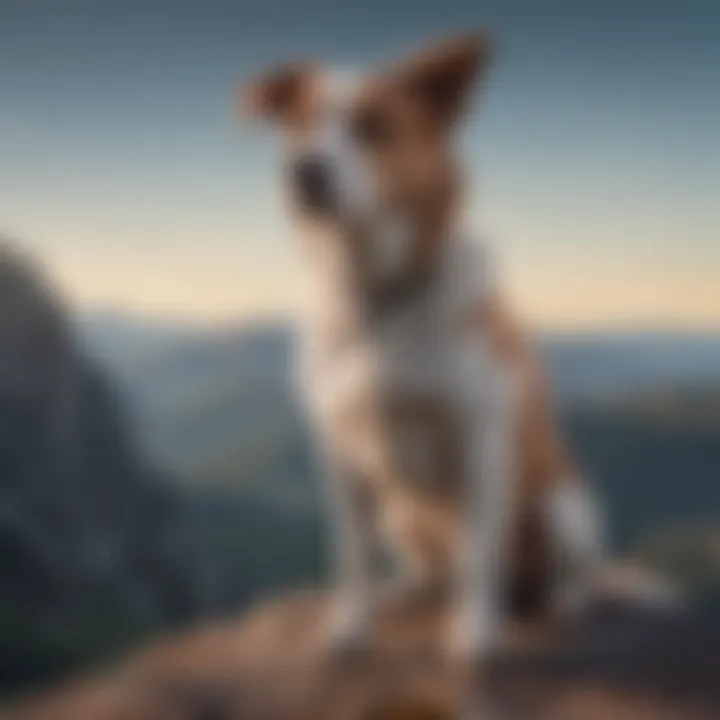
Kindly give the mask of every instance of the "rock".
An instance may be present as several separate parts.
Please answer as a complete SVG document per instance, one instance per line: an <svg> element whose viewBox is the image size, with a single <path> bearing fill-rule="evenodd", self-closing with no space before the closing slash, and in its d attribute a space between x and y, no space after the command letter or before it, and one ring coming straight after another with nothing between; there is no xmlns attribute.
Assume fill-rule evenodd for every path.
<svg viewBox="0 0 720 720"><path fill-rule="evenodd" d="M207 565L198 559L178 490L148 464L136 446L131 427L112 381L76 340L61 293L47 279L41 268L17 249L0 243L0 579L0 690L5 691L48 678L116 650L134 637L197 615L207 608L205 573Z"/></svg>
<svg viewBox="0 0 720 720"><path fill-rule="evenodd" d="M381 609L364 652L340 658L319 642L318 626L328 609L328 597L307 592L259 607L246 617L215 624L151 648L108 675L16 706L1 717L5 720L408 720L452 718L467 687L467 677L439 651L445 616L439 603L408 601ZM484 688L497 709L493 717L546 720L701 720L720 717L720 630L681 610L606 598L573 630L530 621L513 626L509 651L497 658L484 676L471 682L476 695Z"/></svg>

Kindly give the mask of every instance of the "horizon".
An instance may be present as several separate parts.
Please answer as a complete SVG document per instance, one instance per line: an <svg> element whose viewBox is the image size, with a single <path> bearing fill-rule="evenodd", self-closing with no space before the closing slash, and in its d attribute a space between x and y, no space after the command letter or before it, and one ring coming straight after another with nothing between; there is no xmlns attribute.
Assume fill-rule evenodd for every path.
<svg viewBox="0 0 720 720"><path fill-rule="evenodd" d="M277 143L268 129L238 125L230 110L236 83L279 61L311 55L337 62L373 66L453 30L484 26L499 38L498 58L460 142L472 179L467 217L495 248L511 301L533 328L574 331L645 327L720 332L720 219L715 200L720 192L717 128L720 124L720 50L712 32L720 21L720 9L706 0L623 3L617 0L591 7L553 0L539 9L529 0L508 4L493 0L480 10L470 0L369 2L363 8L309 0L299 23L291 0L247 0L232 7L219 0L205 2L69 0L60 7L51 0L0 0L0 69L0 95L8 102L0 116L0 155L6 173L0 181L0 229L39 258L79 312L113 310L142 318L178 318L202 325L249 323L290 315L298 293L291 227L282 215L277 179Z"/></svg>
<svg viewBox="0 0 720 720"><path fill-rule="evenodd" d="M199 319L178 314L140 313L114 306L77 307L70 301L67 305L71 318L81 323L99 322L151 329L208 334L235 332L249 332L272 330L291 330L295 325L295 316L291 313L279 313L255 314L250 316L236 315L212 319ZM526 329L530 334L553 339L572 338L638 338L681 339L685 337L713 341L720 340L720 325L696 326L687 324L657 323L607 323L597 325L548 325L526 324Z"/></svg>
<svg viewBox="0 0 720 720"><path fill-rule="evenodd" d="M275 311L265 307L262 312L244 313L229 313L218 316L205 317L194 314L161 309L142 310L120 303L105 302L81 304L46 260L39 255L36 248L13 241L8 243L8 236L0 231L0 254L8 251L29 262L50 283L50 287L72 320L83 323L100 321L104 323L156 329L200 333L220 333L244 330L250 331L293 326L297 318L292 310ZM608 319L595 323L578 323L528 322L524 317L526 329L534 335L549 336L599 337L612 336L627 337L640 336L673 338L686 336L711 339L720 338L720 317L716 322L698 323L665 319L640 319L631 317L617 320Z"/></svg>

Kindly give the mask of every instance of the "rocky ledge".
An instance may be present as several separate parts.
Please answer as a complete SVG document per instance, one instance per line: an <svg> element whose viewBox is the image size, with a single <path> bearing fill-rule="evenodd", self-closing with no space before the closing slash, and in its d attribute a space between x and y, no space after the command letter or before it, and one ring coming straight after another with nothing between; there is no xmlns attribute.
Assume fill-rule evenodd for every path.
<svg viewBox="0 0 720 720"><path fill-rule="evenodd" d="M106 674L16 705L1 716L7 720L394 720L452 718L467 679L440 651L445 615L438 602L413 600L389 603L379 611L365 650L340 657L319 642L319 627L328 608L328 596L302 592L259 607L237 620L227 620L160 643ZM485 687L502 713L493 717L535 720L700 720L720 717L720 627L684 611L609 595L572 631L532 621L513 626L508 650L476 684Z"/></svg>

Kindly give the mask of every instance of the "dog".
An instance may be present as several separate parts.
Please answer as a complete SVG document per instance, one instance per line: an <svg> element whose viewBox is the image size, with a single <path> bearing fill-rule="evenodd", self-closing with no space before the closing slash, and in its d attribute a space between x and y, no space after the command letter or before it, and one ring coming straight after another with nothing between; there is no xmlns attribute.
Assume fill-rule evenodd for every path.
<svg viewBox="0 0 720 720"><path fill-rule="evenodd" d="M502 293L489 249L480 235L462 229L463 173L453 142L477 84L489 66L491 43L483 32L440 40L400 61L363 74L300 63L280 66L241 86L238 100L243 118L264 118L282 130L287 157L284 176L307 284L302 315L297 372L322 461L335 532L337 597L327 631L332 642L342 645L363 640L376 599L373 557L379 537L398 554L408 588L418 589L452 583L456 604L448 630L448 649L455 657L484 658L501 647L512 607L524 605L570 614L587 605L601 553L601 510L589 483L574 463L557 430L542 369Z"/></svg>

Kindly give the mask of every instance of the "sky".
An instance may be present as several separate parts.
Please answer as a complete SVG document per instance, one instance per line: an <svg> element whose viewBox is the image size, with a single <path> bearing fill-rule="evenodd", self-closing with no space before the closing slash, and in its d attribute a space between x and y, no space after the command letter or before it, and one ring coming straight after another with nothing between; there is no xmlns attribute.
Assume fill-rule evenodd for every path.
<svg viewBox="0 0 720 720"><path fill-rule="evenodd" d="M41 258L80 310L113 309L146 316L184 318L202 322L252 320L291 312L298 296L292 227L282 212L278 180L279 142L267 128L238 124L231 102L238 83L278 61L309 57L350 66L375 66L436 37L472 27L487 27L497 39L496 63L460 142L472 181L467 212L471 222L496 249L507 294L533 325L556 328L639 327L720 328L720 4L710 0L571 0L249 0L0 0L0 231Z"/></svg>

